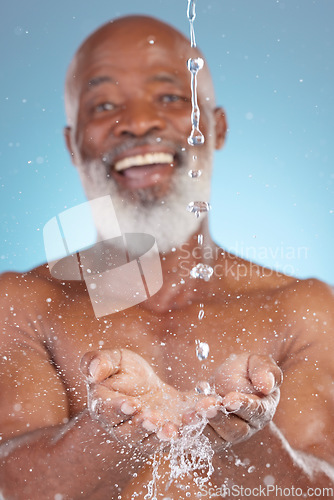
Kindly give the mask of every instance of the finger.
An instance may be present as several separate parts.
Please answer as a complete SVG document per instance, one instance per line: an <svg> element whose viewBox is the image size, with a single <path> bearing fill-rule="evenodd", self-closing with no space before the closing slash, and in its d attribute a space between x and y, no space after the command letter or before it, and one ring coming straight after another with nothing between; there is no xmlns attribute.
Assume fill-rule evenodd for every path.
<svg viewBox="0 0 334 500"><path fill-rule="evenodd" d="M179 429L176 424L170 421L166 421L162 426L157 432L156 434L160 441L164 442L164 441L168 442L172 440L172 439L176 439L179 435Z"/></svg>
<svg viewBox="0 0 334 500"><path fill-rule="evenodd" d="M248 367L248 363L249 353L244 353L239 355L230 355L219 367L216 371L214 378L214 384L216 392L222 396L226 395L229 391L252 392L252 387L247 373Z"/></svg>
<svg viewBox="0 0 334 500"><path fill-rule="evenodd" d="M257 429L261 429L270 421L271 421L275 413L279 400L281 390L277 389L269 395L264 397L260 397L256 395L249 394L231 393L224 398L223 399L222 404L227 411L232 413L247 422L248 424Z"/></svg>
<svg viewBox="0 0 334 500"><path fill-rule="evenodd" d="M220 435L215 431L211 425L206 425L206 426L203 431L203 433L209 440L212 448L215 453L217 452L219 453L226 449L228 445L227 441L224 439L222 439Z"/></svg>
<svg viewBox="0 0 334 500"><path fill-rule="evenodd" d="M94 351L88 352L82 357L80 367L81 372L91 381L96 382L100 382L106 379L112 375L118 372L121 362L122 356L121 351L116 349L117 350L106 350Z"/></svg>
<svg viewBox="0 0 334 500"><path fill-rule="evenodd" d="M88 403L90 412L93 417L108 426L114 426L129 419L139 412L141 408L140 402L136 398L118 393L110 390L102 385L97 385L89 392L88 399Z"/></svg>
<svg viewBox="0 0 334 500"><path fill-rule="evenodd" d="M232 414L227 414L222 410L220 410L215 417L208 420L209 426L213 428L220 438L227 442L232 443L240 442L248 437L253 432L248 424L248 423L237 416Z"/></svg>
<svg viewBox="0 0 334 500"><path fill-rule="evenodd" d="M133 418L131 420L127 420L121 423L113 428L113 432L118 441L131 445L137 444L144 440L144 438L154 433L158 430L158 426L152 422L143 418L144 417L139 417L139 419Z"/></svg>
<svg viewBox="0 0 334 500"><path fill-rule="evenodd" d="M181 420L183 425L187 425L197 423L205 417L210 418L216 415L218 406L220 405L221 397L214 395L204 396L199 399L196 404L181 413Z"/></svg>
<svg viewBox="0 0 334 500"><path fill-rule="evenodd" d="M255 389L261 393L267 395L271 393L281 385L283 379L283 375L281 370L275 362L270 356L266 356L254 354L249 356L248 363L248 376L252 383Z"/></svg>
<svg viewBox="0 0 334 500"><path fill-rule="evenodd" d="M151 439L151 445L157 445L162 442L169 441L174 438L175 438L178 433L177 427L171 422L167 421L163 421L162 415L158 412L148 412L142 411L137 414L130 420L124 422L114 428L114 433L119 441L129 444L135 444L141 442L150 436L154 436L154 439Z"/></svg>

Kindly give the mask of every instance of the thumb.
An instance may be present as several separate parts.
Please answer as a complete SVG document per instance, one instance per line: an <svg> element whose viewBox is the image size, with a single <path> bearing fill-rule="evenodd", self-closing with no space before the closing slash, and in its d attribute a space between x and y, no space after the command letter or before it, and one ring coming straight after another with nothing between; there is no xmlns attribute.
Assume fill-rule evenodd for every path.
<svg viewBox="0 0 334 500"><path fill-rule="evenodd" d="M105 349L103 350L87 352L81 359L80 368L81 372L92 382L96 383L101 382L119 371L122 357L120 349L111 350Z"/></svg>

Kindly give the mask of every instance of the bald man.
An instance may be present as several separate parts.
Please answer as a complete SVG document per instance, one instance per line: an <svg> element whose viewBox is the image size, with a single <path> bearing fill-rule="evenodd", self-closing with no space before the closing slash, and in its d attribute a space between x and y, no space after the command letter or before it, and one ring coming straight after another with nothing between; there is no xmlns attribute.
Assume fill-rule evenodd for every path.
<svg viewBox="0 0 334 500"><path fill-rule="evenodd" d="M334 475L333 390L334 368L333 297L328 286L316 280L300 280L265 269L224 252L211 239L205 214L197 218L185 208L191 200L209 201L213 151L223 146L226 129L224 110L216 106L211 78L206 65L199 75L198 98L205 144L195 148L189 145L191 97L187 59L201 56L177 30L153 18L132 16L110 22L91 35L78 49L67 73L65 99L68 124L65 130L66 143L89 200L110 196L123 233L149 233L156 239L161 259L163 283L159 291L145 301L112 314L96 317L85 281L55 278L46 265L23 274L9 273L2 276L1 311L2 318L0 391L1 471L0 492L5 499L141 499L154 497L149 488L155 455L156 498L245 497L310 496L316 492L318 497L332 496ZM191 429L206 457L188 474L172 479L170 453ZM81 254L97 267L121 250L116 241L107 241ZM99 241L108 240L108 214L100 204L94 214ZM210 279L193 278L189 271L201 262L214 270ZM200 340L210 354L196 357L196 344ZM197 182L188 177L189 169L203 172ZM185 447L185 458L195 450ZM213 470L209 467L211 449Z"/></svg>

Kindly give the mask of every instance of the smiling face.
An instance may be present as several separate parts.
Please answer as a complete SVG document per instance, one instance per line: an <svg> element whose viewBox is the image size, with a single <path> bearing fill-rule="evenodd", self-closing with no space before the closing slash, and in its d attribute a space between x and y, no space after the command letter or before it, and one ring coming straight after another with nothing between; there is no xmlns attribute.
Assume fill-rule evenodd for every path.
<svg viewBox="0 0 334 500"><path fill-rule="evenodd" d="M187 140L191 130L191 105L190 74L187 69L187 58L199 56L182 35L167 25L151 18L143 17L127 17L105 25L83 43L72 62L67 75L65 100L69 126L65 129L67 143L89 199L111 194L123 232L142 231L149 232L157 237L160 250L166 251L173 246L181 244L196 230L199 221L187 213L185 207L192 200L208 200L212 157L214 148L222 146L225 130L223 113L214 107L214 95L209 71L205 68L199 73L198 98L201 114L200 127L206 139L204 146L195 147L189 146ZM187 174L190 169L200 169L203 173L199 182L191 181ZM96 221L100 233L103 228L103 213L100 221ZM168 237L161 238L163 232L168 233ZM169 243L162 243L162 239L169 239Z"/></svg>

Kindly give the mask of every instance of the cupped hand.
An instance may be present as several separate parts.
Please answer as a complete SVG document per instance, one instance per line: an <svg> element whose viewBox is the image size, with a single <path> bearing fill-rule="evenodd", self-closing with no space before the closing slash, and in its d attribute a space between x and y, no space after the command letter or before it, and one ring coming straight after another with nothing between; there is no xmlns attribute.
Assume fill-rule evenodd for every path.
<svg viewBox="0 0 334 500"><path fill-rule="evenodd" d="M162 441L169 441L177 436L182 426L184 413L195 407L201 397L194 392L188 393L181 392L163 382L155 373L150 365L139 355L127 349L119 349L111 350L106 349L86 353L83 357L81 363L81 370L86 377L88 390L88 407L91 417L97 421L121 442L141 447L145 451L153 452Z"/></svg>
<svg viewBox="0 0 334 500"><path fill-rule="evenodd" d="M247 439L260 430L272 420L279 402L280 394L280 386L283 378L281 370L270 356L246 354L232 355L217 369L212 380L211 385L219 399L218 403L207 411L208 405L208 400L202 399L198 401L195 411L189 412L184 416L184 423L190 423L196 421L201 414L206 414L209 424L206 429L206 433L210 439L214 448L218 450L226 447L227 443L237 443Z"/></svg>

